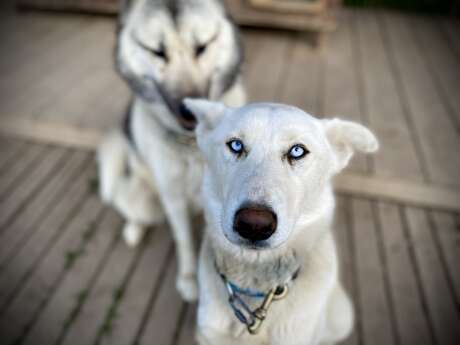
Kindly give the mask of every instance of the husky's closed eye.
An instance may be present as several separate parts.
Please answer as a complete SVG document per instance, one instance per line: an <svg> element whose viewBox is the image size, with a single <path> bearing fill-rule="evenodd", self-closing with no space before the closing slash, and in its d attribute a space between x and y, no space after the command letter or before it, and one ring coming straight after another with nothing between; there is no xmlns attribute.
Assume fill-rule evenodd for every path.
<svg viewBox="0 0 460 345"><path fill-rule="evenodd" d="M208 49L208 47L216 41L220 32L220 29L218 29L215 34L212 35L211 38L208 39L201 43L196 44L195 51L195 57L198 58L204 54Z"/></svg>
<svg viewBox="0 0 460 345"><path fill-rule="evenodd" d="M160 43L159 47L157 48L150 47L149 45L145 44L134 35L133 34L134 39L139 46L145 50L151 53L155 56L165 61L166 62L168 62L168 57L166 52L166 48L164 44L165 43Z"/></svg>
<svg viewBox="0 0 460 345"><path fill-rule="evenodd" d="M196 46L195 51L195 57L197 57L197 58L201 56L206 50L207 46L207 44L198 44L200 45Z"/></svg>

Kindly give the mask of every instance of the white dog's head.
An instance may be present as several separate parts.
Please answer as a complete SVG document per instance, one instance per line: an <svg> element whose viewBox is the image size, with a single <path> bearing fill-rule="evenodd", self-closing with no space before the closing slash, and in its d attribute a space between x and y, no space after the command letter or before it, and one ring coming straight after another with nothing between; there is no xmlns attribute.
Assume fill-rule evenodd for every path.
<svg viewBox="0 0 460 345"><path fill-rule="evenodd" d="M202 100L186 100L186 106L198 117L197 136L198 144L207 162L203 185L203 194L207 217L216 231L215 238L226 248L238 247L252 251L280 247L308 226L324 217L329 216L333 209L333 201L330 181L332 176L342 170L348 163L354 151L373 152L378 148L377 139L369 130L358 124L337 119L319 120L294 107L270 103L257 103L238 108L229 108L219 103Z"/></svg>
<svg viewBox="0 0 460 345"><path fill-rule="evenodd" d="M239 74L242 53L237 30L225 12L220 1L208 0L195 1L185 0L124 0L125 6L122 7L117 44L116 59L119 71L137 95L150 102L163 102L172 116L161 119L170 127L176 130L193 131L196 121L183 105L183 98L199 98L218 99L233 86Z"/></svg>

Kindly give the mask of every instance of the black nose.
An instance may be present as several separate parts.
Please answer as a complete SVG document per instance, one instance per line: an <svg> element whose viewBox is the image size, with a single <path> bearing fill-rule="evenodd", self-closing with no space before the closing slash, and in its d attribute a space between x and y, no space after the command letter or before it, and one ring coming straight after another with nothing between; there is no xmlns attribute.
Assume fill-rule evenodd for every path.
<svg viewBox="0 0 460 345"><path fill-rule="evenodd" d="M188 130L193 130L195 127L197 123L196 117L193 114L185 105L182 101L179 106L179 121L184 128Z"/></svg>
<svg viewBox="0 0 460 345"><path fill-rule="evenodd" d="M277 223L277 218L275 213L265 206L251 206L249 207L242 208L237 211L234 218L234 229L240 236L253 242L261 241L270 238L272 234L276 231Z"/></svg>

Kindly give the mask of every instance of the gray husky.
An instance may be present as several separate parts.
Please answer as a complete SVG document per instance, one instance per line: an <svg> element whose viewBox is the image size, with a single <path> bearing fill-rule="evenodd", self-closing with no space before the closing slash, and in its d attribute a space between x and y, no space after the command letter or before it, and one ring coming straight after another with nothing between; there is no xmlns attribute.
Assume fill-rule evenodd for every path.
<svg viewBox="0 0 460 345"><path fill-rule="evenodd" d="M184 98L204 98L221 101L230 106L239 106L245 103L245 94L240 77L241 51L237 30L229 19L221 2L217 0L137 0L123 1L119 22L116 58L118 70L133 91L133 99L128 109L122 128L109 134L100 145L97 156L99 165L100 193L103 200L116 208L127 219L122 234L128 245L135 246L140 242L147 227L167 220L171 227L178 257L178 274L176 285L182 297L189 302L197 298L196 268L196 258L191 231L191 215L202 210L199 194L203 165L202 158L197 149L194 134L196 119L183 103Z"/></svg>

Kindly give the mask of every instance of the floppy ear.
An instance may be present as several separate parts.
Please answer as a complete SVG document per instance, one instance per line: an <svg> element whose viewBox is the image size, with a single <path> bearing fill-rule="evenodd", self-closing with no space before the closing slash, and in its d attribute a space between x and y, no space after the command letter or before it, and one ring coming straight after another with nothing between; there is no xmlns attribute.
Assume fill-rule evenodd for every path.
<svg viewBox="0 0 460 345"><path fill-rule="evenodd" d="M336 156L337 166L337 172L345 168L355 151L366 153L372 153L377 151L379 146L378 141L374 134L367 128L359 124L353 122L336 119L321 120L328 140Z"/></svg>
<svg viewBox="0 0 460 345"><path fill-rule="evenodd" d="M184 101L185 106L191 111L193 115L197 118L198 124L196 128L196 133L205 133L211 130L215 127L226 111L231 108L224 105L223 103L210 101L203 99L198 99L186 98Z"/></svg>

